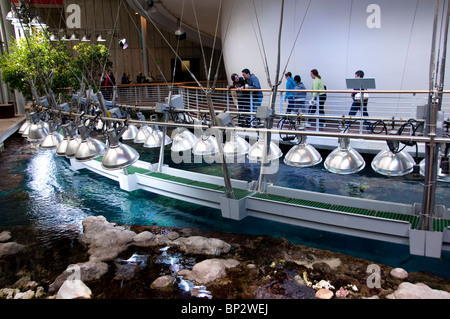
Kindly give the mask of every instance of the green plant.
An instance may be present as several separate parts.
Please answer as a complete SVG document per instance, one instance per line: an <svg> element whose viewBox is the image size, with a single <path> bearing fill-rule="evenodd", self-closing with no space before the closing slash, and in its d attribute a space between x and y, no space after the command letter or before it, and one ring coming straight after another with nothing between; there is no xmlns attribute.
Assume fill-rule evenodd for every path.
<svg viewBox="0 0 450 319"><path fill-rule="evenodd" d="M109 50L103 45L94 45L83 42L73 47L76 56L73 60L73 66L80 78L84 80L87 85L94 87L98 87L100 83L101 74L110 70L113 64L110 58Z"/></svg>
<svg viewBox="0 0 450 319"><path fill-rule="evenodd" d="M27 98L32 98L31 82L39 96L43 96L51 90L57 95L68 92L70 88L75 90L79 89L82 82L95 88L100 84L100 74L104 71L109 71L112 66L108 49L102 45L94 45L86 43L82 43L70 49L64 41L50 42L45 33L31 28L24 38L14 40L14 44L9 48L9 52L0 56L0 65L2 80L9 85L10 89L20 91ZM67 100L71 97L66 94Z"/></svg>
<svg viewBox="0 0 450 319"><path fill-rule="evenodd" d="M68 64L64 61L70 61L70 51L63 43L53 46L43 33L35 29L31 29L24 38L14 40L14 44L9 49L9 53L3 54L0 58L0 65L3 81L8 84L11 90L17 90L23 93L27 98L31 98L31 82L39 95L44 95L50 88L57 94L72 84L73 80L73 75Z"/></svg>

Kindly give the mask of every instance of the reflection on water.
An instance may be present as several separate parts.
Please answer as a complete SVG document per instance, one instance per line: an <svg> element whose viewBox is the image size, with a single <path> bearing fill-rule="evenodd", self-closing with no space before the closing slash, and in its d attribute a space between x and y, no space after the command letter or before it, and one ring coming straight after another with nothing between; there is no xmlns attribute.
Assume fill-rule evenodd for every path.
<svg viewBox="0 0 450 319"><path fill-rule="evenodd" d="M219 210L209 208L187 203L140 190L127 192L120 189L118 183L86 170L72 171L67 159L55 156L53 152L33 149L31 156L4 160L3 154L0 165L5 178L10 174L24 174L21 185L0 188L0 226L34 224L41 228L57 232L61 224L81 228L81 221L86 217L92 215L103 215L111 222L123 224L152 225L179 227L197 226L207 230L258 235L262 234L285 238L294 243L335 251L413 271L424 270L449 279L450 254L444 253L440 260L410 255L408 246L378 242L257 219L248 217L241 221L223 219ZM278 174L268 176L268 180L277 185L332 194L408 203L421 202L423 187L422 180L409 177L388 178L373 172L369 165L358 174L348 175L335 175L325 170L321 164L311 168L294 168L284 165L281 158ZM170 148L166 147L165 162L171 166L212 175L221 176L221 165L213 164L195 164L183 163L176 165L170 162ZM245 164L230 164L229 169L232 178L250 181L258 179L260 165L247 163ZM449 184L439 183L436 196L436 203L450 208ZM158 149L146 149L136 144L130 144L141 153L141 160L155 163L158 157Z"/></svg>

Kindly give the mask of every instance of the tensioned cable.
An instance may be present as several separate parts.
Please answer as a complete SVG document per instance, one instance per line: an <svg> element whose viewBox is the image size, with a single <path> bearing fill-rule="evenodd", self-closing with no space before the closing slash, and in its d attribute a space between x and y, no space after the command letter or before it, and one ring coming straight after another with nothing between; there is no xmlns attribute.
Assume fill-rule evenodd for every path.
<svg viewBox="0 0 450 319"><path fill-rule="evenodd" d="M177 59L179 59L194 80L197 84L198 86L204 90L204 88L195 76L182 60L178 53L174 49L167 39L162 33L160 29L156 26L156 24L146 11L143 8L139 1L133 0L135 1L133 1L136 6L141 9L141 12L145 13L145 14L147 18L152 24L166 43L168 46L174 53Z"/></svg>
<svg viewBox="0 0 450 319"><path fill-rule="evenodd" d="M181 15L181 18L178 20L180 21L179 25L180 31L183 21L185 4L185 0L183 0ZM173 86L175 82L175 77L177 68L177 64L175 61L174 65L172 79L172 86ZM180 38L180 36L177 37L177 41L176 52L180 51L179 50Z"/></svg>
<svg viewBox="0 0 450 319"><path fill-rule="evenodd" d="M270 78L270 73L268 67L267 56L265 50L264 43L259 22L258 15L256 11L256 8L254 0L252 2L255 15L256 22L258 29L259 35L259 39L254 24L252 19L252 25L254 30L256 41L257 39L258 46L263 63L267 79L269 86L272 87L271 81Z"/></svg>
<svg viewBox="0 0 450 319"><path fill-rule="evenodd" d="M347 49L346 58L347 56L346 63L346 74L348 74L349 53L350 36L351 32L351 27L353 11L353 3L354 1L352 0L350 6L349 21L348 25L347 40Z"/></svg>
<svg viewBox="0 0 450 319"><path fill-rule="evenodd" d="M233 1L228 19L226 28L225 30L223 39L222 40L225 44L228 33L230 23L234 6L234 1L236 0L233 0ZM213 85L213 89L216 85L216 83L218 78L218 74L220 66L223 56L223 46L221 50L221 51L217 65L214 81ZM220 16L222 16L222 12L220 12ZM222 6L221 9L222 11Z"/></svg>
<svg viewBox="0 0 450 319"><path fill-rule="evenodd" d="M198 20L194 3L194 1L193 0L191 1L196 24L197 30L199 38L200 45L204 63L204 67L205 75L207 79L207 86L209 86L209 77L208 70L206 62L206 58L203 45L201 36L200 31Z"/></svg>
<svg viewBox="0 0 450 319"><path fill-rule="evenodd" d="M120 8L122 4L122 0L120 0L119 3L119 5L117 11L116 18L114 22L113 32L112 32L109 44L108 51L110 51L113 41L112 41L115 35L114 33L116 29L119 18ZM105 61L102 72L102 76L105 71L106 67L106 62L108 61ZM115 77L117 78L118 77L117 73L117 69L116 70L116 75ZM116 84L114 85L117 85L117 79L116 80ZM116 55L117 57L117 53L116 51ZM108 77L110 76L108 75L107 75ZM117 65L116 67L117 68Z"/></svg>
<svg viewBox="0 0 450 319"><path fill-rule="evenodd" d="M292 56L293 52L297 42L301 31L307 15L308 14L311 3L311 0L309 0L309 2L298 31L290 53L289 55L284 69L282 75L284 75L286 71L288 65ZM281 84L282 78L281 76L280 82L277 85Z"/></svg>
<svg viewBox="0 0 450 319"><path fill-rule="evenodd" d="M156 66L164 81L168 86L169 84L164 74L156 60L153 54L152 55L150 50L146 50L149 48L147 46L145 49L146 51L151 53L149 54ZM134 21L133 16L130 12L127 6L125 6L126 9L131 21L133 21L133 25L134 25L138 33L142 36L142 35L141 31L137 25Z"/></svg>
<svg viewBox="0 0 450 319"><path fill-rule="evenodd" d="M213 47L211 53L210 65L209 69L211 73L212 68L212 64L214 55L216 41L217 37L218 29L220 18L222 11L222 0L220 2L217 19L216 20L216 25L214 38ZM218 68L215 75L215 78L217 78L217 76ZM220 65L220 63L221 57L218 62L218 65ZM216 80L214 83L213 87L215 87ZM223 52L223 49L220 51Z"/></svg>
<svg viewBox="0 0 450 319"><path fill-rule="evenodd" d="M412 22L408 42L405 60L403 70L402 77L400 85L400 88L404 87L403 86L406 70L407 62L409 54L413 31L415 24L416 18L419 2L419 0L417 0ZM400 96L398 99L398 104L400 101Z"/></svg>
<svg viewBox="0 0 450 319"><path fill-rule="evenodd" d="M218 27L220 19L220 14L222 10L222 0L220 2L218 12L218 16L217 16L215 29L213 45L211 53L210 64L208 69L206 62L207 61L205 55L204 48L201 37L199 24L197 16L196 9L194 4L194 0L192 0L192 5L194 13L195 20L196 22L199 39L202 51L204 61L204 65L207 81L207 87L211 86L210 85L211 73L215 47L217 37Z"/></svg>
<svg viewBox="0 0 450 319"><path fill-rule="evenodd" d="M443 30L445 21L445 17L444 17L446 13L445 10L445 3L446 1L444 0L442 5L443 11L442 9L441 24L440 31L438 45L438 50L437 57L438 57L442 56L441 55L442 42ZM436 60L436 74L440 73L439 72L442 67L441 65L441 61L437 58ZM438 86L438 82L439 80L437 75L435 78L435 87L437 88Z"/></svg>

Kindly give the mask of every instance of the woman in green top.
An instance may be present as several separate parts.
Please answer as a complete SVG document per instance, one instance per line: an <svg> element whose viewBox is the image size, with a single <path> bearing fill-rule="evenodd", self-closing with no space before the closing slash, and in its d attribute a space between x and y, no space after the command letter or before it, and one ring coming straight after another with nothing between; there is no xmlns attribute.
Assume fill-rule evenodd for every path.
<svg viewBox="0 0 450 319"><path fill-rule="evenodd" d="M327 98L327 97L326 93L322 92L323 93L313 92L312 95L312 102L310 106L309 111L308 113L311 114L316 113L317 107L317 99L319 103L319 114L321 115L325 115L324 109L324 105ZM312 69L314 70L311 70L311 78L314 80L312 86L312 90L326 90L326 87L321 77L316 69ZM325 120L320 118L319 123L320 127L325 127Z"/></svg>

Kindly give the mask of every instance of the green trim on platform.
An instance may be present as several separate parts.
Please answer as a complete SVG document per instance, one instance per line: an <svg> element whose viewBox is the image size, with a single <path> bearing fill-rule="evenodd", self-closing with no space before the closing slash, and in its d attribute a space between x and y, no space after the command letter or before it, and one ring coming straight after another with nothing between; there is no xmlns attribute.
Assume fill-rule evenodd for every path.
<svg viewBox="0 0 450 319"><path fill-rule="evenodd" d="M341 205L336 205L300 199L286 197L279 195L260 193L253 194L252 192L246 190L234 188L233 191L236 199L238 200L251 195L251 197L294 205L322 209L361 215L388 219L405 221L410 223L412 229L416 229L419 222L419 216L379 211L345 206ZM142 174L156 178L179 183L206 189L215 190L225 192L226 188L220 185L204 182L197 181L181 177L174 176L158 172L149 172L149 170L131 165L127 167L128 174L133 174L137 173ZM439 218L433 218L433 229L437 232L442 232L448 227L450 227L450 220ZM95 160L101 162L103 157L102 156L95 158Z"/></svg>
<svg viewBox="0 0 450 319"><path fill-rule="evenodd" d="M226 187L215 184L204 182L196 181L189 179L174 176L158 172L150 172L145 175L161 179L180 183L201 188L220 191L225 193ZM241 189L233 188L233 191L236 199L238 200L246 197L252 193L246 190Z"/></svg>
<svg viewBox="0 0 450 319"><path fill-rule="evenodd" d="M324 203L292 198L277 195L257 193L251 196L252 197L295 205L300 206L304 206L313 208L326 209L335 211L367 216L405 221L410 223L412 229L416 229L419 222L419 218L418 216L371 210L362 208L358 208ZM450 220L437 218L433 218L433 229L437 232L443 232L445 228L450 226Z"/></svg>

